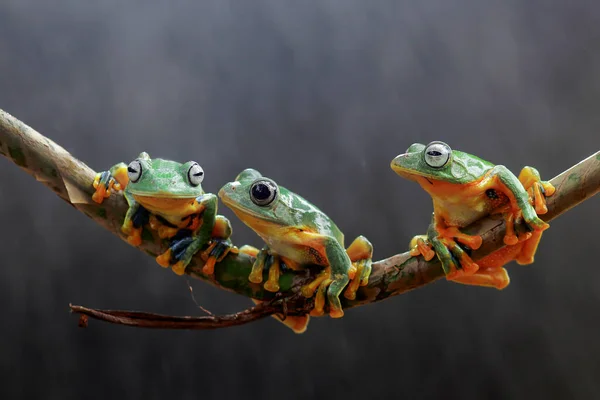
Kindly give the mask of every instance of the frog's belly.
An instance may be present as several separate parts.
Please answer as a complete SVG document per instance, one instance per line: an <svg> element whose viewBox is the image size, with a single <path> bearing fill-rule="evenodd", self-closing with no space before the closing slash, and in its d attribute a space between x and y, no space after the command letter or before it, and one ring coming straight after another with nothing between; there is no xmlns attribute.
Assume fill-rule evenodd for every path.
<svg viewBox="0 0 600 400"><path fill-rule="evenodd" d="M489 214L491 210L489 203L479 196L473 199L462 201L454 201L451 199L439 199L434 204L434 211L437 215L442 217L448 226L464 227Z"/></svg>
<svg viewBox="0 0 600 400"><path fill-rule="evenodd" d="M304 265L307 264L312 264L326 266L327 262L326 256L318 250L310 246L278 240L270 238L264 238L270 249L282 257L293 261L288 267L294 268L293 263Z"/></svg>

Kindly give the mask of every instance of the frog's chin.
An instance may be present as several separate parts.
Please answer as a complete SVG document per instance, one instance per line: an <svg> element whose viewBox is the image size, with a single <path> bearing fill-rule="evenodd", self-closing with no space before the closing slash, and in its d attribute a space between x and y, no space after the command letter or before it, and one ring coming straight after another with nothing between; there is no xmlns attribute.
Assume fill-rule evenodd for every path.
<svg viewBox="0 0 600 400"><path fill-rule="evenodd" d="M165 213L193 208L196 202L196 197L172 197L148 196L133 194L134 199L143 207L152 212L161 213Z"/></svg>
<svg viewBox="0 0 600 400"><path fill-rule="evenodd" d="M431 184L435 179L419 173L417 173L413 170L401 167L393 164L392 168L396 174L408 180L415 181L422 185L425 184Z"/></svg>

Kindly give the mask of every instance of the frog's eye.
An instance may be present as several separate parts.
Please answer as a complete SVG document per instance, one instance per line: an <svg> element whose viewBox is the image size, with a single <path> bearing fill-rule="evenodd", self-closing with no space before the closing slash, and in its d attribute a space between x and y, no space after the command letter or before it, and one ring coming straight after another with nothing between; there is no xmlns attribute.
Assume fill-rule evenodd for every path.
<svg viewBox="0 0 600 400"><path fill-rule="evenodd" d="M197 186L201 184L204 178L204 172L202 168L199 164L195 163L193 163L190 167L188 171L188 177L189 183L193 186Z"/></svg>
<svg viewBox="0 0 600 400"><path fill-rule="evenodd" d="M127 166L128 176L129 180L134 183L138 181L141 177L142 173L142 166L139 160L134 160Z"/></svg>
<svg viewBox="0 0 600 400"><path fill-rule="evenodd" d="M262 179L253 183L250 188L250 197L253 203L259 206L266 206L270 204L274 201L276 197L278 192L278 188L275 182L268 180Z"/></svg>
<svg viewBox="0 0 600 400"><path fill-rule="evenodd" d="M444 166L449 161L451 153L450 147L446 144L442 142L431 142L426 148L424 154L424 158L426 163L431 167L436 168L440 168Z"/></svg>

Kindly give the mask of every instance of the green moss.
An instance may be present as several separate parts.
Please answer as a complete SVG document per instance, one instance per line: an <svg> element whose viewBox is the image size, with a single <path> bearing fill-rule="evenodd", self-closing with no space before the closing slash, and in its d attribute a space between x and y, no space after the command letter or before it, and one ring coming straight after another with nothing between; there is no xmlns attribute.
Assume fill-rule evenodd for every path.
<svg viewBox="0 0 600 400"><path fill-rule="evenodd" d="M106 209L103 207L101 207L97 209L96 214L101 218L106 219L107 213L106 214Z"/></svg>
<svg viewBox="0 0 600 400"><path fill-rule="evenodd" d="M23 167L27 167L26 159L24 154L20 148L16 147L10 147L9 145L8 152L9 150L9 155L17 165Z"/></svg>

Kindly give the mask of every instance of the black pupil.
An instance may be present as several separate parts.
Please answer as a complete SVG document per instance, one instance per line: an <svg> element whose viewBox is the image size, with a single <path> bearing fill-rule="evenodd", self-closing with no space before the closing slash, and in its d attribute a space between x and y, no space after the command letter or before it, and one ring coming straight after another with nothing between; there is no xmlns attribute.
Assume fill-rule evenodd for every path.
<svg viewBox="0 0 600 400"><path fill-rule="evenodd" d="M128 172L133 173L137 172L137 170L133 169L135 168L129 167L128 168Z"/></svg>
<svg viewBox="0 0 600 400"><path fill-rule="evenodd" d="M432 150L428 152L428 155L433 156L441 156L442 154L441 152L434 150Z"/></svg>
<svg viewBox="0 0 600 400"><path fill-rule="evenodd" d="M252 189L252 195L256 200L263 201L268 199L271 195L271 190L268 185L267 185L263 183L259 183L255 185L254 185Z"/></svg>
<svg viewBox="0 0 600 400"><path fill-rule="evenodd" d="M193 174L195 176L202 176L203 174L203 172L201 171L198 172Z"/></svg>

